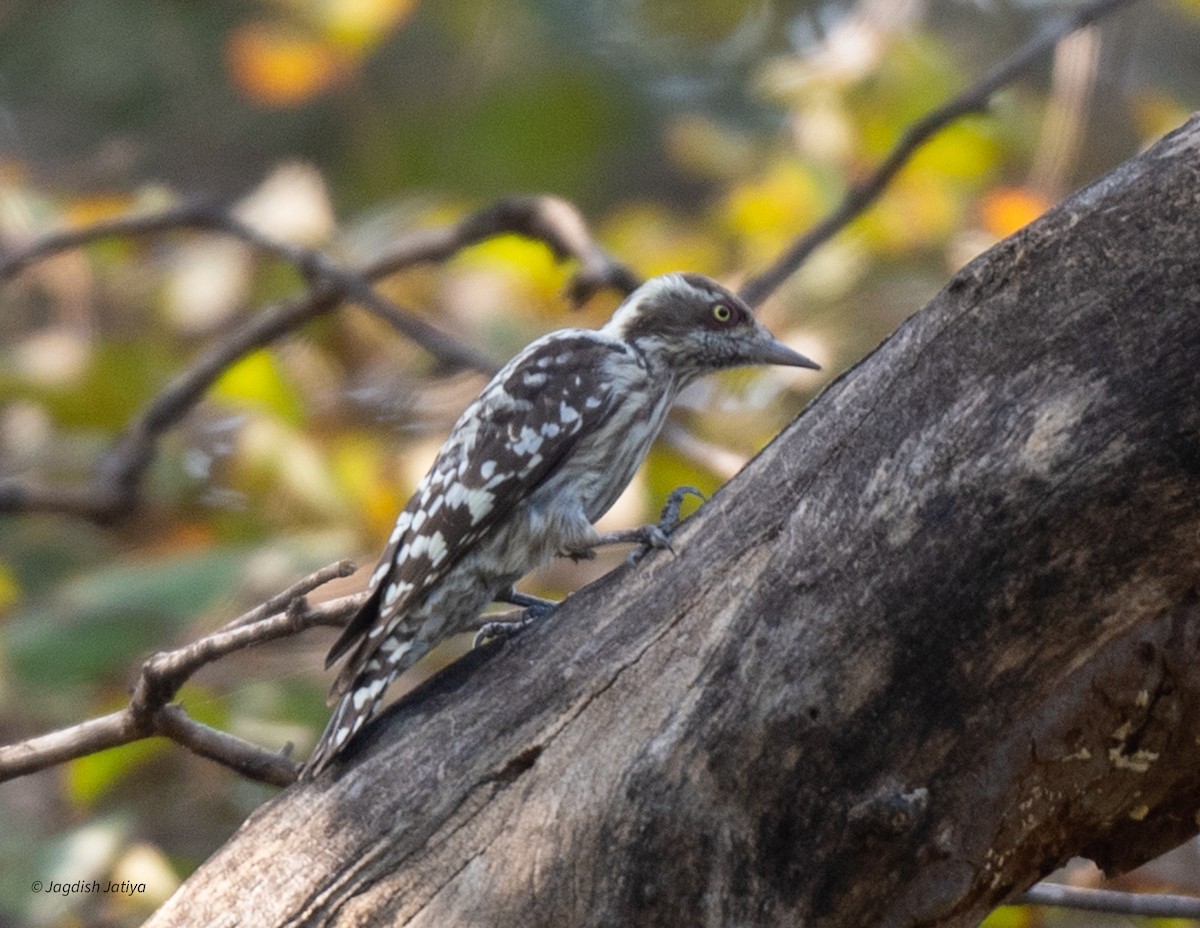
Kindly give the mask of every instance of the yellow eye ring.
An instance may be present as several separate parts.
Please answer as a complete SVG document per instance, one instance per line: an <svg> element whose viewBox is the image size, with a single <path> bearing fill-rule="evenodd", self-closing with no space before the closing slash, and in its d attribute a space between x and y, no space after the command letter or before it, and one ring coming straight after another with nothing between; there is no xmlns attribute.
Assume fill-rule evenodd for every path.
<svg viewBox="0 0 1200 928"><path fill-rule="evenodd" d="M725 303L717 303L712 308L712 316L718 322L723 324L728 322L732 319L733 315L732 309Z"/></svg>

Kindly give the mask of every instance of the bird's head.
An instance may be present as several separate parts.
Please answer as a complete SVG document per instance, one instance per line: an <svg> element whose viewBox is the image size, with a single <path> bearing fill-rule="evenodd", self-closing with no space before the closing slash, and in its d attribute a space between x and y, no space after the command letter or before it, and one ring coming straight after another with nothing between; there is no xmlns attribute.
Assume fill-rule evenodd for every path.
<svg viewBox="0 0 1200 928"><path fill-rule="evenodd" d="M792 366L819 370L819 365L775 339L755 318L751 309L744 301L712 279L693 273L672 273L649 280L627 297L604 328L606 333L622 339L653 361L669 366L682 384L697 377L731 367L768 364Z"/></svg>

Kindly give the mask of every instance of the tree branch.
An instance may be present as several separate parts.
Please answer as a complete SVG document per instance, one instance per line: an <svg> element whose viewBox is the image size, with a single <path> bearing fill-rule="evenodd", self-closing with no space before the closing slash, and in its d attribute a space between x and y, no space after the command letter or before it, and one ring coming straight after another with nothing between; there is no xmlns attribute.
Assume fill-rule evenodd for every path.
<svg viewBox="0 0 1200 928"><path fill-rule="evenodd" d="M1075 887L1052 883L1040 883L1015 899L1014 904L1069 908L1096 912L1153 918L1200 919L1200 898L1176 895L1152 893L1131 893Z"/></svg>
<svg viewBox="0 0 1200 928"><path fill-rule="evenodd" d="M1069 12L1058 22L1046 28L987 75L939 108L931 111L909 126L881 164L862 182L851 187L837 208L815 226L795 240L791 246L766 269L750 277L741 289L740 295L750 306L758 306L768 297L822 244L829 240L876 201L893 179L923 145L944 128L966 115L985 112L996 92L1022 76L1035 61L1052 50L1066 36L1129 4L1133 0L1095 0Z"/></svg>
<svg viewBox="0 0 1200 928"><path fill-rule="evenodd" d="M182 230L216 231L230 233L227 214L216 205L203 203L187 203L154 213L137 213L115 217L77 228L58 230L43 235L23 247L12 250L0 257L0 280L6 280L17 276L33 265L66 251L84 247L105 238L164 234ZM265 247L257 242L251 242L259 247ZM272 250L267 243L266 250Z"/></svg>
<svg viewBox="0 0 1200 928"><path fill-rule="evenodd" d="M285 756L271 753L226 733L219 732L188 717L181 706L169 704L186 681L202 667L228 654L320 625L342 626L362 602L362 593L348 596L316 606L307 604L306 594L335 578L350 576L355 567L347 560L320 569L215 632L181 648L156 654L145 662L128 706L117 712L7 746L0 746L0 782L103 750L156 735L168 737L197 754L215 760L247 776L282 787L296 780L297 766Z"/></svg>
<svg viewBox="0 0 1200 928"><path fill-rule="evenodd" d="M137 237L183 230L200 230L228 235L249 244L259 251L295 266L316 291L296 302L314 315L335 308L344 299L349 299L385 319L413 342L424 348L443 364L492 372L495 368L488 359L376 293L369 285L367 276L344 268L317 250L289 244L276 240L221 208L210 204L189 203L152 214L132 214L102 221L83 228L58 231L46 235L0 261L0 280L14 276L36 262L70 249L78 248L110 237ZM245 344L247 335L230 339L235 344ZM261 347L265 342L250 342L251 349ZM247 328L253 331L261 328L252 321ZM312 317L301 313L300 322Z"/></svg>
<svg viewBox="0 0 1200 928"><path fill-rule="evenodd" d="M545 243L559 260L574 259L581 265L568 283L567 295L578 306L602 289L611 288L628 295L641 281L628 267L605 252L593 239L585 219L574 205L559 197L541 195L507 198L477 212L455 226L413 233L401 240L388 253L369 265L366 273L368 277L382 276L420 264L445 261L462 249L500 234L515 234Z"/></svg>
<svg viewBox="0 0 1200 928"><path fill-rule="evenodd" d="M106 522L129 514L138 504L142 480L156 453L158 439L183 419L213 384L235 362L350 300L363 306L447 365L493 373L494 363L377 293L370 283L421 262L445 261L463 248L498 234L513 233L544 241L559 259L575 259L581 264L568 287L572 299L579 301L604 285L627 291L638 282L627 268L607 256L593 240L580 213L566 201L551 197L524 197L500 201L445 229L408 235L387 254L360 272L347 270L318 251L276 242L228 213L204 204L185 205L157 214L120 217L80 229L51 233L0 260L0 281L12 277L35 262L106 237L158 234L184 229L198 229L230 235L297 267L313 286L305 295L261 310L239 328L211 345L187 369L178 375L131 420L98 465L92 485L87 488L41 488L10 480L0 481L0 512L52 512Z"/></svg>

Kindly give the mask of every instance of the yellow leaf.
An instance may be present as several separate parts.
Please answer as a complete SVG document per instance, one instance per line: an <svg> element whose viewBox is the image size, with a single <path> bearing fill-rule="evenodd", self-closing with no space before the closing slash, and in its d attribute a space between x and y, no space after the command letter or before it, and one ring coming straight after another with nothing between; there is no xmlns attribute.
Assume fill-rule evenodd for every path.
<svg viewBox="0 0 1200 928"><path fill-rule="evenodd" d="M646 203L631 205L617 211L606 222L602 238L613 254L637 255L637 272L647 276L682 270L690 270L713 274L719 273L726 257L717 236L697 222L673 216L658 206Z"/></svg>
<svg viewBox="0 0 1200 928"><path fill-rule="evenodd" d="M1032 922L1030 908L1022 906L1000 906L989 914L980 925L980 928L1027 928Z"/></svg>
<svg viewBox="0 0 1200 928"><path fill-rule="evenodd" d="M227 370L215 383L210 393L213 397L237 408L264 411L271 413L281 420L291 425L301 424L304 418L302 405L294 390L286 380L272 353L264 349L252 353Z"/></svg>
<svg viewBox="0 0 1200 928"><path fill-rule="evenodd" d="M775 162L760 178L739 185L732 190L725 203L723 212L727 223L732 230L744 234L778 233L788 235L811 224L816 217L821 204L820 190L814 178L802 165L794 161Z"/></svg>
<svg viewBox="0 0 1200 928"><path fill-rule="evenodd" d="M938 178L945 184L956 182L968 182L984 177L995 167L1000 155L1000 145L978 121L973 120L948 127L939 132L917 151L905 169L905 173L925 173Z"/></svg>
<svg viewBox="0 0 1200 928"><path fill-rule="evenodd" d="M341 442L333 449L331 467L335 478L345 494L355 502L362 514L370 537L382 541L388 536L398 513L406 501L395 479L389 479L389 470L385 457L376 444L365 437L352 437Z"/></svg>
<svg viewBox="0 0 1200 928"><path fill-rule="evenodd" d="M737 246L742 256L741 263L752 266L761 263L762 255L776 254L788 245L797 232L812 225L826 206L826 192L817 177L805 164L792 160L776 162L753 178L734 186L718 208L718 217L725 227L737 237Z"/></svg>
<svg viewBox="0 0 1200 928"><path fill-rule="evenodd" d="M862 233L875 251L887 254L902 254L940 242L950 235L959 221L962 208L959 199L940 179L924 174L906 173L901 174L893 186L874 207L854 223L854 228Z"/></svg>
<svg viewBox="0 0 1200 928"><path fill-rule="evenodd" d="M558 263L550 249L543 243L512 234L507 234L494 237L461 251L455 261L466 267L483 267L501 270L514 279L535 288L539 296L553 301L566 284L568 269Z"/></svg>
<svg viewBox="0 0 1200 928"><path fill-rule="evenodd" d="M19 602L21 597L21 591L19 583L16 577L3 562L0 562L0 610Z"/></svg>
<svg viewBox="0 0 1200 928"><path fill-rule="evenodd" d="M409 16L417 4L416 0L325 0L323 15L325 31L329 39L352 53L361 53L375 46Z"/></svg>

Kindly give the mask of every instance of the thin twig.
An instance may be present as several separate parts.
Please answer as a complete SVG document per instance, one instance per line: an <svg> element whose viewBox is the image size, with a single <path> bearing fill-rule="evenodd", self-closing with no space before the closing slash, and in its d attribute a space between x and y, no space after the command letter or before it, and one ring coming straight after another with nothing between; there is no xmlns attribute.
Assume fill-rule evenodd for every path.
<svg viewBox="0 0 1200 928"><path fill-rule="evenodd" d="M348 574L352 568L344 560L312 574L217 631L183 647L151 656L144 664L128 705L120 711L0 748L0 782L43 769L105 749L158 735L168 737L195 753L217 761L245 775L277 786L294 782L297 766L285 756L264 749L190 719L181 706L170 704L182 686L198 669L234 652L318 626L342 626L362 603L364 593L345 596L313 607L304 597L321 584Z"/></svg>
<svg viewBox="0 0 1200 928"><path fill-rule="evenodd" d="M1033 905L1080 909L1096 912L1158 918L1177 918L1200 919L1200 898L1179 895L1130 893L1068 886L1050 883L1039 883L1013 901L1017 905Z"/></svg>
<svg viewBox="0 0 1200 928"><path fill-rule="evenodd" d="M781 285L807 258L816 248L830 239L876 200L891 181L923 144L942 129L965 115L984 112L996 92L1014 81L1036 60L1053 49L1062 38L1128 4L1134 0L1096 0L1070 12L1061 20L1045 29L1001 63L986 76L939 108L931 111L909 126L881 164L866 180L850 189L836 209L814 227L802 235L769 267L748 279L739 293L751 306L758 306Z"/></svg>
<svg viewBox="0 0 1200 928"><path fill-rule="evenodd" d="M576 259L580 266L568 285L568 296L578 304L606 286L627 294L641 282L635 274L596 243L581 212L568 200L548 195L507 197L479 210L453 225L408 233L358 273L371 282L417 265L444 262L465 248L498 235L514 234L545 243L558 260ZM0 258L0 280L14 277L33 264L64 251L85 246L103 238L140 236L189 229L230 234L309 273L308 264L321 253L283 243L264 235L213 204L187 203L152 214L132 214L105 220L85 227L52 232Z"/></svg>
<svg viewBox="0 0 1200 928"><path fill-rule="evenodd" d="M184 418L222 374L241 358L281 337L336 306L336 298L318 293L267 308L225 338L212 344L183 372L170 381L128 424L97 466L94 482L95 496L92 510L81 509L76 514L93 517L92 512L99 512L99 522L127 514L136 506L143 476L155 456L157 439ZM30 510L34 501L24 488L0 485L0 511Z"/></svg>
<svg viewBox="0 0 1200 928"><path fill-rule="evenodd" d="M82 247L104 238L117 237L135 237L189 229L213 231L223 231L224 213L210 204L198 203L187 203L153 213L135 213L103 220L81 228L59 230L46 234L0 258L0 280L14 277L32 265L67 250Z"/></svg>
<svg viewBox="0 0 1200 928"><path fill-rule="evenodd" d="M467 346L376 293L369 284L369 277L343 267L316 249L292 245L272 238L223 209L209 204L190 203L151 214L134 214L106 220L82 228L52 232L0 260L0 280L16 275L32 264L59 253L111 237L135 237L181 230L200 230L232 236L269 255L293 265L309 280L314 292L298 302L314 315L334 309L343 299L348 299L381 316L444 364L487 371L494 370L492 362ZM301 322L311 318L300 312ZM244 343L245 337L231 340Z"/></svg>
<svg viewBox="0 0 1200 928"><path fill-rule="evenodd" d="M342 579L354 573L356 566L352 561L344 559L318 570L302 579L290 587L223 626L220 631L229 631L243 626L250 625L279 612L289 609L294 602L302 600L309 592L335 579Z"/></svg>
<svg viewBox="0 0 1200 928"><path fill-rule="evenodd" d="M145 662L130 704L138 715L151 715L168 702L188 678L202 667L230 654L251 646L291 635L317 625L342 624L362 602L361 593L340 598L316 607L306 606L300 610L287 610L231 629L218 631L178 649L156 654Z"/></svg>
<svg viewBox="0 0 1200 928"><path fill-rule="evenodd" d="M285 788L296 780L298 766L284 754L266 751L233 735L213 729L190 718L179 705L168 705L161 708L156 716L157 732L188 748L194 753L219 763L249 778Z"/></svg>

